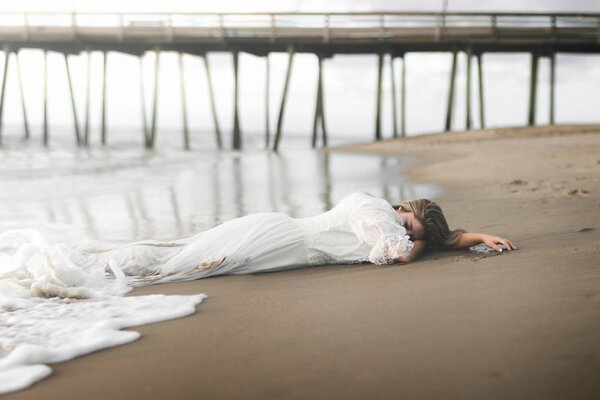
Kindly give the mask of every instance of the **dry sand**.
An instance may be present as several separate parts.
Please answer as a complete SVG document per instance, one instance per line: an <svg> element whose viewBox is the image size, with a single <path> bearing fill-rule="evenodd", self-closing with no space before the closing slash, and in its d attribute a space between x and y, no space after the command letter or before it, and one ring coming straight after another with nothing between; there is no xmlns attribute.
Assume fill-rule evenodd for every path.
<svg viewBox="0 0 600 400"><path fill-rule="evenodd" d="M285 398L496 399L600 399L600 127L559 127L444 134L346 148L342 150L409 155L414 162L403 173L414 181L438 183L446 191L439 197L452 226L504 235L521 248L513 253L486 257L461 251L428 254L413 264L400 266L331 266L252 276L225 277L144 288L134 294L162 293L181 294L207 293L209 297L192 317L137 328L144 336L133 344L100 352L65 363L53 365L54 376L6 399L167 399Z"/></svg>

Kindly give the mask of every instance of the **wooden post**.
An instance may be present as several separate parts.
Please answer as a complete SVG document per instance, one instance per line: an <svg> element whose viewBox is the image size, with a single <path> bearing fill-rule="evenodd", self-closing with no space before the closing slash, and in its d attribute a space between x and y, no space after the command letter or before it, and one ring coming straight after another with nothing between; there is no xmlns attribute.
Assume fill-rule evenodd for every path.
<svg viewBox="0 0 600 400"><path fill-rule="evenodd" d="M19 60L19 56L18 51L15 52L16 66L18 81L19 89L21 98L23 119L25 132L25 139L30 139L30 132L27 115L25 97L21 72Z"/></svg>
<svg viewBox="0 0 600 400"><path fill-rule="evenodd" d="M266 60L266 66L265 87L265 149L269 149L270 139L270 62L269 55L268 52L265 58Z"/></svg>
<svg viewBox="0 0 600 400"><path fill-rule="evenodd" d="M146 99L145 92L144 75L143 60L143 56L140 56L139 59L140 81L140 98L141 102L142 122L143 131L144 139L144 146L148 147L150 139L150 135L148 130L148 126L146 108Z"/></svg>
<svg viewBox="0 0 600 400"><path fill-rule="evenodd" d="M396 138L398 137L397 120L397 108L396 85L396 81L394 71L394 56L390 53L390 77L391 83L392 89L391 87L392 101L392 113L393 133L393 137Z"/></svg>
<svg viewBox="0 0 600 400"><path fill-rule="evenodd" d="M485 107L484 96L483 81L482 58L482 54L478 52L477 57L478 66L479 96L479 101L480 123L480 128L485 130Z"/></svg>
<svg viewBox="0 0 600 400"><path fill-rule="evenodd" d="M322 133L322 146L325 147L327 146L327 132L325 123L324 112L324 96L323 89L322 56L318 54L318 68L317 91L314 119L313 122L313 126L312 147L315 148L317 141L318 126L320 121Z"/></svg>
<svg viewBox="0 0 600 400"><path fill-rule="evenodd" d="M234 111L233 132L232 139L233 137L232 148L238 150L242 148L240 127L239 120L239 110L238 112L239 101L238 97L239 93L239 52L235 51L233 54L234 80Z"/></svg>
<svg viewBox="0 0 600 400"><path fill-rule="evenodd" d="M317 55L318 59L318 66L317 89L316 96L315 109L313 123L313 129L311 145L313 149L316 147L317 139L318 128L318 124L321 114L321 81L322 78L321 73L321 59L320 55Z"/></svg>
<svg viewBox="0 0 600 400"><path fill-rule="evenodd" d="M150 140L146 147L149 148L154 148L156 140L157 115L158 97L159 82L160 62L160 49L157 48L155 51L154 86L152 116L150 136Z"/></svg>
<svg viewBox="0 0 600 400"><path fill-rule="evenodd" d="M0 93L0 146L2 142L3 115L5 98L7 78L10 53L9 47L5 45L4 48L5 59L4 62L4 67L2 81L2 85Z"/></svg>
<svg viewBox="0 0 600 400"><path fill-rule="evenodd" d="M179 59L179 67L181 100L182 114L184 141L184 147L186 151L190 149L189 135L189 131L187 113L187 106L185 90L185 79L184 74L183 55L180 51L178 61Z"/></svg>
<svg viewBox="0 0 600 400"><path fill-rule="evenodd" d="M536 115L536 103L537 81L537 76L538 64L539 58L537 54L531 53L531 64L530 85L529 106L528 125L530 126L535 125Z"/></svg>
<svg viewBox="0 0 600 400"><path fill-rule="evenodd" d="M448 93L446 114L445 131L450 131L452 128L453 106L456 73L457 59L457 52L453 50L452 55L452 63L450 75L450 83Z"/></svg>
<svg viewBox="0 0 600 400"><path fill-rule="evenodd" d="M377 80L376 97L376 116L375 137L375 141L382 140L381 123L381 113L382 91L382 78L383 60L384 54L380 53L378 56L378 71Z"/></svg>
<svg viewBox="0 0 600 400"><path fill-rule="evenodd" d="M282 131L283 119L285 107L291 74L293 62L294 50L291 44L288 48L288 62L284 85L280 106L277 125L275 138L273 146L273 151L278 151Z"/></svg>
<svg viewBox="0 0 600 400"><path fill-rule="evenodd" d="M44 125L43 132L43 142L44 146L47 146L49 141L48 122L47 95L48 97L48 84L47 61L47 50L44 50L44 70L43 93L43 127Z"/></svg>
<svg viewBox="0 0 600 400"><path fill-rule="evenodd" d="M87 48L87 54L86 77L86 99L85 110L86 108L85 120L84 137L83 141L86 146L89 144L90 122L90 107L91 101L90 103L91 89L91 51Z"/></svg>
<svg viewBox="0 0 600 400"><path fill-rule="evenodd" d="M549 121L550 125L555 125L555 83L556 71L555 67L556 55L553 51L549 57L550 65L550 90Z"/></svg>
<svg viewBox="0 0 600 400"><path fill-rule="evenodd" d="M202 58L204 64L207 82L211 107L212 115L215 128L216 138L216 142L219 149L221 149L222 145L221 132L218 119L213 89L212 82L208 60L205 53Z"/></svg>
<svg viewBox="0 0 600 400"><path fill-rule="evenodd" d="M406 137L406 57L407 56L403 55L402 60L401 83L401 137Z"/></svg>
<svg viewBox="0 0 600 400"><path fill-rule="evenodd" d="M73 119L75 131L75 137L77 145L81 145L82 143L79 127L79 122L77 114L76 103L75 99L73 86L68 61L68 56L65 52L63 55L64 57L66 72L68 83L72 108L73 115Z"/></svg>
<svg viewBox="0 0 600 400"><path fill-rule="evenodd" d="M466 115L466 130L470 130L472 128L471 105L471 83L472 51L469 46L466 53L467 70L466 77L466 111L465 109Z"/></svg>
<svg viewBox="0 0 600 400"><path fill-rule="evenodd" d="M323 68L323 62L322 57L319 57L319 90L320 94L319 98L320 104L320 116L322 135L322 147L327 147L328 143L327 131L326 126L325 120L324 101L325 96L324 95L324 91Z"/></svg>
<svg viewBox="0 0 600 400"><path fill-rule="evenodd" d="M315 110L313 124L312 147L315 148L317 143L318 129L319 122L320 122L322 133L322 146L326 148L328 140L327 137L327 133L324 114L324 100L323 79L323 75L322 56L318 54L318 68L317 91Z"/></svg>
<svg viewBox="0 0 600 400"><path fill-rule="evenodd" d="M106 143L106 120L107 102L106 98L107 78L107 58L108 54L107 51L103 51L103 66L102 97L102 105L101 128L101 142L104 146Z"/></svg>

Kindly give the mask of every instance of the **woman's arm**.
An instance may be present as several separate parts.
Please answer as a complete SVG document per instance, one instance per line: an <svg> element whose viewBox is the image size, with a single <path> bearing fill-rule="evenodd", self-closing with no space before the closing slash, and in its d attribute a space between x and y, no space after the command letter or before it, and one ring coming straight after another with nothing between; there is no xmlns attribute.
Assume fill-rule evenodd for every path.
<svg viewBox="0 0 600 400"><path fill-rule="evenodd" d="M395 261L399 263L408 263L414 260L415 259L422 253L426 246L426 241L424 240L414 240L413 242L413 246L412 250L409 255L396 258Z"/></svg>
<svg viewBox="0 0 600 400"><path fill-rule="evenodd" d="M502 237L479 233L465 233L467 232L461 234L458 242L454 248L459 249L463 249L471 247L482 243L495 250L500 252L502 250L498 247L498 243L504 245L509 251L512 250L517 249L510 241Z"/></svg>

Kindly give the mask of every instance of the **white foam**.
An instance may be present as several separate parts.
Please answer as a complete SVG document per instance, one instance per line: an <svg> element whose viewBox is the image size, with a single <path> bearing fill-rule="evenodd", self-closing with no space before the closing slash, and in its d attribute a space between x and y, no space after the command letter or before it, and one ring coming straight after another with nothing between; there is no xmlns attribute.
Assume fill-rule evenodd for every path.
<svg viewBox="0 0 600 400"><path fill-rule="evenodd" d="M23 389L51 374L51 369L46 364L64 361L98 350L131 342L139 337L139 333L120 329L186 316L193 313L196 307L206 296L202 294L191 296L170 296L158 295L122 297L131 289L123 272L112 262L108 272L105 266L92 263L93 258L86 259L76 247L49 243L38 230L15 230L0 235L0 294L0 394Z"/></svg>

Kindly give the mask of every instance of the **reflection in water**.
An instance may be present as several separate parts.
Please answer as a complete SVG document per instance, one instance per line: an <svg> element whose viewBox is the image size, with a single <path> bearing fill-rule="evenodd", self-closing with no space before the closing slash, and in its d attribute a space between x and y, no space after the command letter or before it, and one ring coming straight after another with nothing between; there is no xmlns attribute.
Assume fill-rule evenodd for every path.
<svg viewBox="0 0 600 400"><path fill-rule="evenodd" d="M233 218L252 213L265 211L284 212L295 217L311 216L330 209L343 197L353 191L364 191L396 203L408 198L433 196L435 189L426 185L409 184L398 174L403 161L396 157L385 157L307 150L276 153L259 151L213 153L166 151L162 153L124 153L120 150L95 152L88 150L72 156L45 150L31 156L28 163L14 163L8 148L0 162L0 231L17 227L35 227L73 225L93 238L108 241L131 241L145 239L172 239L191 235ZM57 173L48 173L53 168Z"/></svg>

